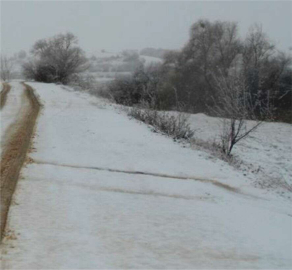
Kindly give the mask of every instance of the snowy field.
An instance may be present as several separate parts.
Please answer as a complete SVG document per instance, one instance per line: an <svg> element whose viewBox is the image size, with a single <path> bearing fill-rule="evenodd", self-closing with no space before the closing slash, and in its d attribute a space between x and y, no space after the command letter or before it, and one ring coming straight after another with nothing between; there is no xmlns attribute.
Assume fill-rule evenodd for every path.
<svg viewBox="0 0 292 270"><path fill-rule="evenodd" d="M35 88L43 107L38 120L33 146L35 151L29 154L33 160L23 168L9 215L8 227L12 236L4 240L3 265L5 269L119 269L123 268L158 269L236 269L241 268L292 269L292 218L291 201L259 187L254 187L252 179L220 160L208 159L206 153L185 147L160 134L152 133L147 126L129 118L114 106L102 100L84 93L71 91L52 84L28 83ZM207 132L204 125L213 126L212 119L198 114L191 122L206 132L201 131L201 136L206 138L212 128ZM283 131L280 136L279 128L272 133L277 133L279 151L287 147L284 136L290 129L283 124ZM276 163L275 172L291 176L291 167L287 167L287 174L278 169L280 165ZM263 157L267 155L264 147L259 147L259 155ZM253 149L245 158L254 158ZM266 144L263 135L261 143ZM286 158L286 152L279 154ZM286 164L285 160L277 160Z"/></svg>
<svg viewBox="0 0 292 270"><path fill-rule="evenodd" d="M233 153L239 160L243 162L242 167L249 178L254 181L255 184L262 185L271 189L278 189L279 192L286 192L288 184L291 192L292 190L292 125L284 123L264 123L253 133L245 140L240 141L234 148ZM220 124L221 122L219 118L210 117L203 114L194 114L196 115L191 115L189 120L192 128L195 130L195 137L205 141L213 142L214 140L218 142L220 139ZM254 126L253 122L249 121L247 126Z"/></svg>

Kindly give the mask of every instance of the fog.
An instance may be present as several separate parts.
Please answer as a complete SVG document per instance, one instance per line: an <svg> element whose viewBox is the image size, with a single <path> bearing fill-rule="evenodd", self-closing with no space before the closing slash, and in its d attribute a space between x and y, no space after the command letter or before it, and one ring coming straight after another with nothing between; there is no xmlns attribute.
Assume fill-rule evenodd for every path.
<svg viewBox="0 0 292 270"><path fill-rule="evenodd" d="M139 50L146 47L150 47L170 49L180 49L187 41L191 24L201 18L208 19L212 21L219 20L237 21L239 25L240 35L244 37L252 23L262 23L263 29L281 50L287 51L292 44L291 31L292 21L291 17L292 3L287 1L267 2L262 1L230 2L178 2L123 2L73 1L52 1L40 2L31 1L15 2L1 1L1 52L5 54L12 54L23 49L28 51L36 40L69 31L76 35L79 39L79 44L86 52L90 53L104 49L108 51L116 52L126 49L135 49Z"/></svg>

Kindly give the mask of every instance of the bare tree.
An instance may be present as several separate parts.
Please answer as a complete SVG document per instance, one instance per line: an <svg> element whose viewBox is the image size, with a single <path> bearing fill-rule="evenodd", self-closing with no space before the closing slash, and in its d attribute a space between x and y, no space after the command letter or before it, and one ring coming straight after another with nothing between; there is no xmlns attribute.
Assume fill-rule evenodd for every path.
<svg viewBox="0 0 292 270"><path fill-rule="evenodd" d="M52 82L56 82L67 83L71 75L83 71L88 67L87 60L83 51L77 46L78 42L77 38L71 33L61 34L48 39L43 39L36 42L33 47L31 51L34 56L34 60L27 63L23 66L25 75L26 73L34 75L35 80L39 81Z"/></svg>
<svg viewBox="0 0 292 270"><path fill-rule="evenodd" d="M188 42L178 54L172 53L168 53L165 58L167 64L174 69L175 75L172 80L175 87L179 90L178 95L179 101L184 102L187 106L195 111L206 111L208 106L212 104L214 94L214 90L212 81L213 77L212 75L217 73L218 68L226 74L232 62L241 49L241 43L237 32L237 24L233 22L226 22L218 21L212 22L208 20L199 20L191 26L190 33L190 37Z"/></svg>
<svg viewBox="0 0 292 270"><path fill-rule="evenodd" d="M27 55L25 51L23 50L22 50L18 52L17 57L19 59L25 59Z"/></svg>
<svg viewBox="0 0 292 270"><path fill-rule="evenodd" d="M242 54L242 68L244 73L245 79L248 84L248 90L250 93L254 103L256 103L259 95L261 96L261 100L267 100L275 106L275 116L278 115L277 117L285 115L285 108L290 108L287 105L291 104L291 88L287 87L283 84L283 78L291 68L291 56L282 52L278 51L274 45L263 31L260 25L255 24L250 29L246 39L245 38Z"/></svg>
<svg viewBox="0 0 292 270"><path fill-rule="evenodd" d="M13 63L12 59L11 59L6 56L1 56L0 64L1 64L0 68L0 72L1 80L5 81L9 81L11 78L11 76L13 68Z"/></svg>
<svg viewBox="0 0 292 270"><path fill-rule="evenodd" d="M243 59L243 68L245 75L249 82L249 91L253 94L257 95L257 92L264 88L264 81L268 78L270 69L269 65L272 58L276 54L275 46L271 43L266 35L263 31L261 26L255 23L250 29L246 39L245 40L242 53Z"/></svg>
<svg viewBox="0 0 292 270"><path fill-rule="evenodd" d="M234 73L227 76L221 75L215 77L216 88L217 92L216 100L214 101L215 105L212 109L215 115L221 118L221 150L225 155L230 156L232 150L235 144L247 137L259 127L263 122L272 118L272 109L268 101L263 102L258 95L255 103L253 98L248 90L248 85L243 74L241 73ZM252 120L254 121L247 121Z"/></svg>

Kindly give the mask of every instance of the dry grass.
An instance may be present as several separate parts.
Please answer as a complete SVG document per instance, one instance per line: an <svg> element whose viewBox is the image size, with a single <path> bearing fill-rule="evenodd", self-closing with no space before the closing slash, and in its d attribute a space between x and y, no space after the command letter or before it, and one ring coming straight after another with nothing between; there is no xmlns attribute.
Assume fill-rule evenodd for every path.
<svg viewBox="0 0 292 270"><path fill-rule="evenodd" d="M226 155L226 154L222 152L222 148L220 144L219 144L215 141L206 141L196 138L194 138L190 140L191 148L196 150L200 150L209 153L213 158L222 160L226 162L237 169L239 169L243 162L237 156L233 155Z"/></svg>
<svg viewBox="0 0 292 270"><path fill-rule="evenodd" d="M179 113L175 115L168 112L154 110L147 108L143 108L133 107L128 110L128 115L153 127L153 132L161 132L161 133L171 137L176 140L185 139L183 140L188 140L192 138L195 132L190 128L188 121L188 115L184 113Z"/></svg>

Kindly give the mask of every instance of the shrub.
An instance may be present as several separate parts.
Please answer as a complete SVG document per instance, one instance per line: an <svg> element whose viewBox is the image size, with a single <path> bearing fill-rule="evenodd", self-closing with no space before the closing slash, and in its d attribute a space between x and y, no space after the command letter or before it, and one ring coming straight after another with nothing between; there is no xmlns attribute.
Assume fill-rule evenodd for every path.
<svg viewBox="0 0 292 270"><path fill-rule="evenodd" d="M194 131L190 127L188 120L188 115L184 113L179 113L175 114L168 112L159 111L150 109L148 105L148 108L133 107L129 109L128 115L153 127L153 131L162 133L171 137L176 140L183 139L189 139L193 137Z"/></svg>
<svg viewBox="0 0 292 270"><path fill-rule="evenodd" d="M48 39L43 39L36 42L33 47L32 53L35 58L23 65L23 72L26 77L37 81L48 82L59 82L65 84L67 83L72 75L85 70L88 68L87 60L83 51L77 46L78 40L73 34L69 33L65 34L61 34Z"/></svg>
<svg viewBox="0 0 292 270"><path fill-rule="evenodd" d="M109 90L110 94L113 98L116 103L125 105L129 105L131 106L140 102L141 98L141 94L137 88L136 87L132 78L128 77L124 78L119 78L112 82L109 86Z"/></svg>

